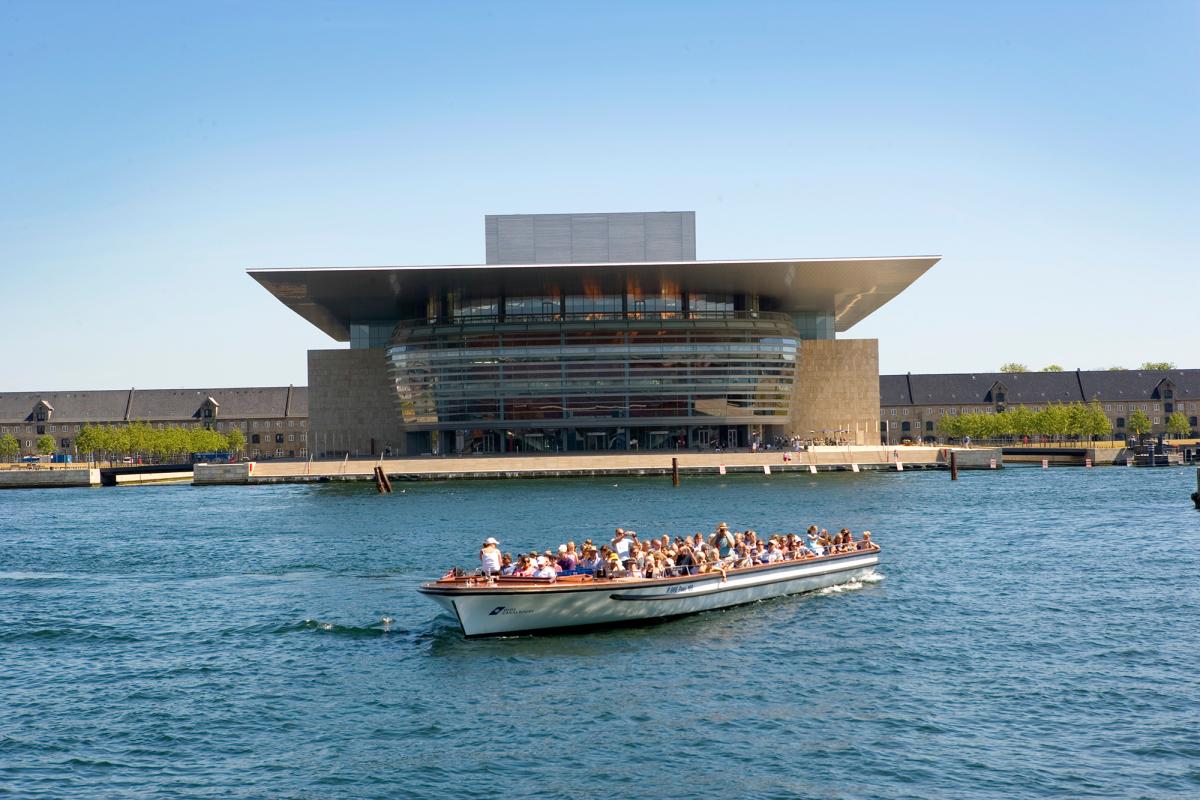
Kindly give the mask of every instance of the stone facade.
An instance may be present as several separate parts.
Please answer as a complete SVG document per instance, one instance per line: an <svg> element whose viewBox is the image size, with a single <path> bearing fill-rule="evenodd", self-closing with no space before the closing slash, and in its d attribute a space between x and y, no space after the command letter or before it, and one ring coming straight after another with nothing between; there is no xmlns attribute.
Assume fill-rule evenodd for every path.
<svg viewBox="0 0 1200 800"><path fill-rule="evenodd" d="M395 391L386 367L386 351L382 349L336 349L308 351L309 401L309 430L311 450L316 457L341 455L364 456L380 455L389 447L392 454L405 453L405 434L401 427Z"/></svg>
<svg viewBox="0 0 1200 800"><path fill-rule="evenodd" d="M880 403L878 360L878 340L874 339L805 340L801 343L792 408L791 434L803 438L832 439L862 445L874 445L880 442L878 427Z"/></svg>

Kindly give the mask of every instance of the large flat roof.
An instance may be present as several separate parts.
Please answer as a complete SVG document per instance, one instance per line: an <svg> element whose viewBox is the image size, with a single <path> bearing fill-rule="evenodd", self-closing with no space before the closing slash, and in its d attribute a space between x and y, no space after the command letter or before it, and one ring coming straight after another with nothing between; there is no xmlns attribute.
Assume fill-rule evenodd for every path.
<svg viewBox="0 0 1200 800"><path fill-rule="evenodd" d="M473 296L532 295L553 290L563 294L621 293L633 287L656 292L662 284L692 292L753 293L774 299L785 312L820 312L834 315L836 332L846 331L901 292L941 259L939 255L900 257L811 259L778 259L632 262L253 269L247 272L289 308L338 341L348 341L350 322L395 319L401 303L423 303L429 293L465 289Z"/></svg>

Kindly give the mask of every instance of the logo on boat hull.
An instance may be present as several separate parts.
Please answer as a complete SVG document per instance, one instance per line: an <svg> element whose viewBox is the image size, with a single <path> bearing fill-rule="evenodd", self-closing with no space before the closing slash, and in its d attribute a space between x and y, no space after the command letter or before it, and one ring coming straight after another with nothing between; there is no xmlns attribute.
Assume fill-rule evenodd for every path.
<svg viewBox="0 0 1200 800"><path fill-rule="evenodd" d="M507 615L531 613L531 610L525 609L525 610L506 607L502 606L498 606L489 612L489 616L500 615Z"/></svg>

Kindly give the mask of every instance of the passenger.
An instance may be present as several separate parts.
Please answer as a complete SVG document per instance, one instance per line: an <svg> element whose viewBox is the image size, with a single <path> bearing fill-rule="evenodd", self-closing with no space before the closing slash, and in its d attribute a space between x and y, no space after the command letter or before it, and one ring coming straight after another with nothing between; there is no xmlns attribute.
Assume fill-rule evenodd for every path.
<svg viewBox="0 0 1200 800"><path fill-rule="evenodd" d="M553 564L543 555L537 562L537 568L533 576L542 579L548 579L552 581L557 577L557 572Z"/></svg>
<svg viewBox="0 0 1200 800"><path fill-rule="evenodd" d="M515 574L521 577L533 577L537 569L536 564L530 556L526 555L521 557L520 565Z"/></svg>
<svg viewBox="0 0 1200 800"><path fill-rule="evenodd" d="M590 547L584 549L582 557L577 563L577 569L586 572L593 573L597 567L598 563L595 549Z"/></svg>
<svg viewBox="0 0 1200 800"><path fill-rule="evenodd" d="M484 542L479 554L482 574L486 576L493 576L499 574L502 566L501 559L502 554L498 546L499 542L494 537L488 537Z"/></svg>
<svg viewBox="0 0 1200 800"><path fill-rule="evenodd" d="M716 547L722 556L728 555L732 550L735 544L735 538L725 522L721 522L717 527L716 531L711 538L710 543Z"/></svg>
<svg viewBox="0 0 1200 800"><path fill-rule="evenodd" d="M871 540L871 531L863 531L862 540L857 545L857 550L871 550L874 546Z"/></svg>
<svg viewBox="0 0 1200 800"><path fill-rule="evenodd" d="M677 574L696 574L696 561L694 553L688 545L681 546L675 559L675 565L677 568Z"/></svg>
<svg viewBox="0 0 1200 800"><path fill-rule="evenodd" d="M621 577L625 574L620 557L615 551L610 551L606 557L605 572L609 578Z"/></svg>
<svg viewBox="0 0 1200 800"><path fill-rule="evenodd" d="M622 561L628 557L629 550L631 541L624 529L620 528L616 528L614 537L611 542L612 548L617 554Z"/></svg>
<svg viewBox="0 0 1200 800"><path fill-rule="evenodd" d="M503 576L510 576L514 574L516 567L513 562L513 556L509 553L505 553L502 557L502 563L500 573Z"/></svg>
<svg viewBox="0 0 1200 800"><path fill-rule="evenodd" d="M645 577L643 569L636 560L631 559L625 564L626 576L632 578L641 579Z"/></svg>
<svg viewBox="0 0 1200 800"><path fill-rule="evenodd" d="M767 563L777 563L783 560L783 556L782 551L777 540L772 539L767 549Z"/></svg>
<svg viewBox="0 0 1200 800"><path fill-rule="evenodd" d="M825 553L825 549L823 545L821 545L819 537L815 532L810 532L809 535L808 549L816 556L823 556Z"/></svg>
<svg viewBox="0 0 1200 800"><path fill-rule="evenodd" d="M577 560L573 552L569 552L567 544L563 544L558 547L559 552L557 558L557 564L561 572L570 572L576 569L577 564Z"/></svg>

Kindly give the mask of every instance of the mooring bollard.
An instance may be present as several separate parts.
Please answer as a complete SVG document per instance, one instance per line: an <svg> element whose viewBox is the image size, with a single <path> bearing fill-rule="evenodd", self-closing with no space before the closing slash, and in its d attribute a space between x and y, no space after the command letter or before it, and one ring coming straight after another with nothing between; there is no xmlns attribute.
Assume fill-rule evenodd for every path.
<svg viewBox="0 0 1200 800"><path fill-rule="evenodd" d="M678 487L680 484L678 457L672 457L672 469L671 473L673 486Z"/></svg>
<svg viewBox="0 0 1200 800"><path fill-rule="evenodd" d="M951 449L949 462L950 464L950 472L951 480L954 481L958 480L958 470L956 452Z"/></svg>

